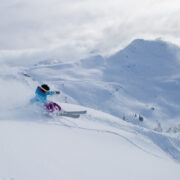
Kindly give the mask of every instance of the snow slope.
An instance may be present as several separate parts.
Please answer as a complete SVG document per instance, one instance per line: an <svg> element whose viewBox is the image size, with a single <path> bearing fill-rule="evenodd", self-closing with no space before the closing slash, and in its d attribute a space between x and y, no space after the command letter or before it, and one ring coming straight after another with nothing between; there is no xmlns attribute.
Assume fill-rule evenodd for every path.
<svg viewBox="0 0 180 180"><path fill-rule="evenodd" d="M0 179L16 179L20 180L27 179L42 179L46 180L53 179L107 179L117 179L121 178L126 179L179 179L179 175L180 165L170 160L171 155L177 156L176 161L180 156L179 150L169 143L176 143L172 138L146 130L141 129L117 118L105 113L100 112L92 109L88 109L88 114L76 120L67 118L43 119L45 118L35 119L30 118L23 120L1 120L0 123L0 174ZM80 107L76 105L64 104L60 104L66 109L84 109L84 107ZM166 149L156 146L160 144Z"/></svg>
<svg viewBox="0 0 180 180"><path fill-rule="evenodd" d="M1 63L0 76L1 89L0 122L0 180L14 180L35 179L52 180L67 179L71 180L92 179L125 179L129 180L133 179L179 179L180 161L180 137L179 132L174 133L174 131L167 132L168 128L179 125L179 104L178 89L179 65L178 58L179 48L161 41L153 41L135 40L126 48L109 57L96 56L70 63L63 62L63 60L49 60L38 62L32 66L27 65L21 67L15 64ZM36 86L43 82L48 83L52 89L57 89L61 90L61 96L52 96L49 100L57 102L66 110L82 110L86 109L89 112L78 119L72 119L65 117L48 117L44 115L38 107L29 104L29 99L33 97ZM144 116L144 121L139 121L135 114Z"/></svg>

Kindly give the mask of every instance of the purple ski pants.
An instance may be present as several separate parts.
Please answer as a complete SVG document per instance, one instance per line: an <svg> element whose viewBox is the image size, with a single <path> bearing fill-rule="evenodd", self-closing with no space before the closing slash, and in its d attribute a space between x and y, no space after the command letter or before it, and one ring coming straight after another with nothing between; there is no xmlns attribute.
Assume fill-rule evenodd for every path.
<svg viewBox="0 0 180 180"><path fill-rule="evenodd" d="M61 111L62 107L61 109L61 105L60 107L57 103L51 102L47 104L46 103L45 108L49 111L47 112Z"/></svg>

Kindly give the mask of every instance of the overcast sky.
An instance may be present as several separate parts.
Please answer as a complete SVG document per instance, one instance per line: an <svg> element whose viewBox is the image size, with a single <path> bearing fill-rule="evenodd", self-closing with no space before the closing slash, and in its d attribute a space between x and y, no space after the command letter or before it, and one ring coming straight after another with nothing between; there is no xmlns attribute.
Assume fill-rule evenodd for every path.
<svg viewBox="0 0 180 180"><path fill-rule="evenodd" d="M180 0L0 0L0 59L13 58L21 56L28 58L52 58L76 58L85 56L92 52L96 52L102 54L102 55L111 53L122 48L134 39L138 38L151 39L161 38L163 39L180 45Z"/></svg>

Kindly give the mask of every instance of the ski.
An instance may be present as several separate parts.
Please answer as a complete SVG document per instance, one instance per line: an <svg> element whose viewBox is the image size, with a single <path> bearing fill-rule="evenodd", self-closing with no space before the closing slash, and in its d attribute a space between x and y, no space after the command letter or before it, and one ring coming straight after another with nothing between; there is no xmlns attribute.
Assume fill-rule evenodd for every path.
<svg viewBox="0 0 180 180"><path fill-rule="evenodd" d="M79 118L80 116L80 114L71 114L65 113L61 113L60 116L63 116L73 118Z"/></svg>
<svg viewBox="0 0 180 180"><path fill-rule="evenodd" d="M86 114L88 112L85 110L83 111L63 111L63 113L68 114L74 114L72 115L80 114L78 115L82 114Z"/></svg>
<svg viewBox="0 0 180 180"><path fill-rule="evenodd" d="M85 114L88 112L86 111L62 111L60 114L60 116L64 116L74 118L79 118L81 114Z"/></svg>

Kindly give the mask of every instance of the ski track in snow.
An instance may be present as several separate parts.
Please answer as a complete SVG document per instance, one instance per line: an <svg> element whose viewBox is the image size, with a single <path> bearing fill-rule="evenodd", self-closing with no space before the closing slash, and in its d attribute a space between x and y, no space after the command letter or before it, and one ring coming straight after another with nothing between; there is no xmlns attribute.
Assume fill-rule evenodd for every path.
<svg viewBox="0 0 180 180"><path fill-rule="evenodd" d="M109 126L114 128L117 130L109 130L104 128L100 129L90 128L77 125L79 124L78 123L74 123L74 121L68 119L70 118L65 119L66 123L61 122L61 120L59 120L53 123L53 122L50 123L63 126L70 128L81 129L79 130L93 131L99 133L104 133L114 135L119 137L130 143L132 145L139 149L156 157L160 158L162 157L158 155L145 149L131 140L131 139L124 136L120 133L117 131L125 131L133 134L137 134L145 136L149 139L156 145L164 152L170 157L176 161L176 162L180 162L180 153L179 149L174 146L172 142L176 139L154 132L151 131L147 129L143 129L136 126L132 127L134 126L127 127L129 126L128 124L124 125L114 122L104 118L105 119L99 119L95 117L87 118L89 117L84 117L83 116L82 121L86 120L87 121L102 123L104 123Z"/></svg>
<svg viewBox="0 0 180 180"><path fill-rule="evenodd" d="M60 124L62 125L69 128L74 128L87 131L91 131L99 133L103 133L117 136L123 139L129 143L130 144L143 151L152 155L156 157L161 158L161 157L157 155L150 152L149 152L136 144L132 141L126 137L116 132L107 130L94 129L82 127L75 125L76 126L69 125L62 123L64 124Z"/></svg>

